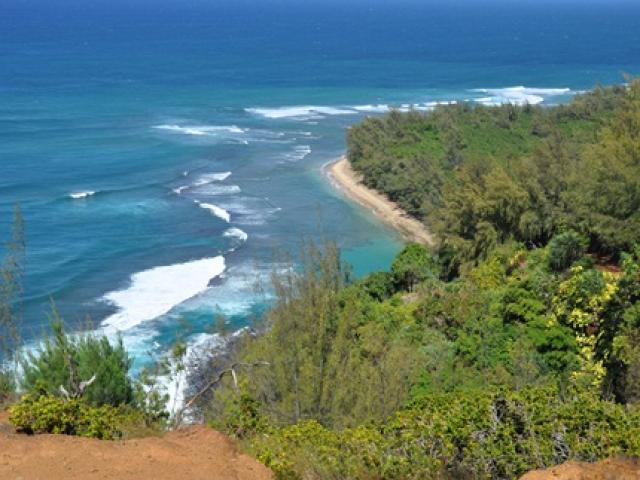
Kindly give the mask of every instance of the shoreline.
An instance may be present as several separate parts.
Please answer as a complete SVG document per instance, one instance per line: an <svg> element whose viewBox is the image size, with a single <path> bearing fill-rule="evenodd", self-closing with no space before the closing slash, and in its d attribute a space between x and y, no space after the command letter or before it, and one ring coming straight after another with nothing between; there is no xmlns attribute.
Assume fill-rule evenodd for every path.
<svg viewBox="0 0 640 480"><path fill-rule="evenodd" d="M435 246L435 238L425 225L418 220L410 216L394 202L390 200L384 195L364 185L360 174L354 171L345 155L338 159L325 164L322 169L332 185L344 193L347 198L369 211L379 220L399 232L405 240L431 246Z"/></svg>

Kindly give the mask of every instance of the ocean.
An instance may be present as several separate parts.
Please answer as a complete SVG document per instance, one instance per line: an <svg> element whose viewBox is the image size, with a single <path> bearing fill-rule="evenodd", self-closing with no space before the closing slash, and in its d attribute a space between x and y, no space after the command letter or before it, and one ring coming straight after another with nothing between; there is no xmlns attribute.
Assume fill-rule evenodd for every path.
<svg viewBox="0 0 640 480"><path fill-rule="evenodd" d="M557 104L594 85L623 82L623 73L640 73L640 2L613 2L441 1L215 1L61 1L2 0L0 14L0 239L8 237L14 204L21 204L26 225L27 253L23 334L28 341L38 338L46 328L52 301L71 327L100 329L110 334L120 332L139 367L180 338L194 344L210 339L216 316L225 315L231 329L238 329L259 318L271 299L265 286L288 252L295 255L304 239L337 241L357 275L386 268L403 244L397 233L378 223L369 213L350 203L323 178L321 166L344 153L346 128L367 115L382 115L391 108L428 110L443 102Z"/></svg>

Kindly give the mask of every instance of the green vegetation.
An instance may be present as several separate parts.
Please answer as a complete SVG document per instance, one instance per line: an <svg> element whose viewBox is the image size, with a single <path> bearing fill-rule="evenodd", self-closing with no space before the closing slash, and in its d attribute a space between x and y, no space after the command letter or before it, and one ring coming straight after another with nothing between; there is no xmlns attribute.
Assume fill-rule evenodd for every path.
<svg viewBox="0 0 640 480"><path fill-rule="evenodd" d="M130 372L132 362L120 339L113 344L104 336L82 333L71 335L65 333L62 321L56 315L51 323L53 335L45 339L35 353L28 354L21 362L20 391L24 393L21 399L10 408L10 421L19 430L28 433L49 433L75 435L104 439L115 439L124 437L154 434L167 426L168 414L165 409L168 396L160 391L155 381L156 377L144 373L137 381L132 378Z"/></svg>
<svg viewBox="0 0 640 480"><path fill-rule="evenodd" d="M587 239L578 234L574 231L569 230L556 236L551 240L549 250L549 266L556 271L562 271L568 268L585 254L588 244Z"/></svg>
<svg viewBox="0 0 640 480"><path fill-rule="evenodd" d="M435 276L437 269L437 264L427 250L416 244L408 244L396 257L391 267L391 273L395 282L396 287L401 290L412 291L421 283L431 277Z"/></svg>
<svg viewBox="0 0 640 480"><path fill-rule="evenodd" d="M334 245L323 251L313 248L305 255L304 274L300 275L292 270L274 280L278 300L268 315L269 329L261 336L248 338L241 354L241 362L267 361L270 366L250 370L252 397L268 405L274 422L282 424L313 418L327 425L338 427L352 426L371 418L384 419L406 401L413 375L424 356L411 332L415 323L411 314L412 307L397 301L380 303L374 300L360 288L348 285L349 278ZM217 424L226 424L229 410L225 397L235 398L235 392L218 389L222 401L214 406L221 417Z"/></svg>
<svg viewBox="0 0 640 480"><path fill-rule="evenodd" d="M21 318L20 303L22 292L22 281L24 266L24 257L25 249L23 221L20 207L16 205L13 227L10 240L5 246L5 254L0 267L0 407L15 397L16 382L15 378L16 356L20 343L19 327Z"/></svg>
<svg viewBox="0 0 640 480"><path fill-rule="evenodd" d="M247 448L284 479L321 478L515 478L531 468L546 467L569 459L594 460L617 454L640 456L640 254L638 225L640 193L640 82L626 87L599 89L565 106L551 108L447 106L429 114L393 112L385 119L369 119L349 131L349 156L369 183L436 228L440 243L433 253L418 245L409 245L396 257L390 272L377 272L354 282L334 245L305 252L302 270L291 269L273 278L277 299L261 334L246 333L236 353L236 364L268 366L244 369L216 383L212 400L204 407L210 423L243 439Z"/></svg>
<svg viewBox="0 0 640 480"><path fill-rule="evenodd" d="M114 346L105 337L99 337L88 334L82 334L72 337L65 333L63 323L59 320L53 320L52 325L53 336L44 340L36 353L29 353L23 362L22 391L37 392L43 395L60 395L62 387L68 392L73 392L78 384L95 376L95 380L82 392L83 399L89 404L94 406L105 405L117 406L134 402L134 385L128 374L132 362L120 339Z"/></svg>
<svg viewBox="0 0 640 480"><path fill-rule="evenodd" d="M496 107L475 106L467 103L442 107L431 113L392 113L384 118L370 118L350 129L348 135L348 156L355 169L363 174L366 184L385 193L410 213L428 224L440 238L439 255L446 273L452 277L486 255L497 245L513 239L531 247L544 245L556 234L571 228L587 238L590 253L616 258L620 251L630 249L640 234L640 184L638 178L638 142L640 118L640 81L633 81L629 87L600 88L578 97L569 104L551 108L507 105Z"/></svg>
<svg viewBox="0 0 640 480"><path fill-rule="evenodd" d="M276 277L278 299L267 320L269 328L260 336L247 334L237 356L237 362L267 362L269 366L238 372L238 383L229 378L221 382L207 411L211 424L245 440L247 448L284 478L514 478L530 469L548 466L570 459L595 460L615 454L640 455L640 418L637 340L640 336L640 248L623 255L619 272L602 271L583 255L562 271L551 267L552 245L567 243L563 234L547 247L529 250L517 242L503 245L452 282L427 274L410 294L406 285L378 273L352 283L334 245L311 252L303 270ZM409 250L420 258L430 258L423 247L412 245L399 254L397 262L402 262ZM385 296L372 286L384 285Z"/></svg>
<svg viewBox="0 0 640 480"><path fill-rule="evenodd" d="M563 398L553 389L536 388L515 392L490 392L445 394L426 397L393 415L384 423L337 431L328 429L313 420L303 422L256 437L252 447L257 457L274 470L277 478L414 479L449 478L515 478L532 467L542 467L559 463L571 458L594 460L618 454L640 452L640 412L627 412L622 406L600 400L587 394L570 394Z"/></svg>
<svg viewBox="0 0 640 480"><path fill-rule="evenodd" d="M143 434L147 435L153 432L149 427L143 412L123 405L118 407L114 407L107 404L95 407L80 399L63 399L51 396L33 396L27 395L22 398L20 402L10 408L10 421L17 429L26 433L47 433L73 435L106 440L111 440Z"/></svg>

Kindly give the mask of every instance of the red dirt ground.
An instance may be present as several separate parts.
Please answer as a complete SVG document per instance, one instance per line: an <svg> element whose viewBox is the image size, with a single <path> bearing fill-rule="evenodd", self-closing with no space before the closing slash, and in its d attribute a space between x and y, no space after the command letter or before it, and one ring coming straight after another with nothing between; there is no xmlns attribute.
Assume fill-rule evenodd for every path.
<svg viewBox="0 0 640 480"><path fill-rule="evenodd" d="M640 464L639 460L609 459L598 463L593 464L577 462L568 462L559 466L545 470L541 470L530 472L523 476L520 480L640 480Z"/></svg>
<svg viewBox="0 0 640 480"><path fill-rule="evenodd" d="M169 433L160 438L147 438L115 442L103 441L59 435L38 435L30 436L14 433L12 427L6 423L6 414L0 414L0 479L5 480L166 480L267 480L273 478L271 471L252 458L239 452L231 440L210 428L200 426Z"/></svg>

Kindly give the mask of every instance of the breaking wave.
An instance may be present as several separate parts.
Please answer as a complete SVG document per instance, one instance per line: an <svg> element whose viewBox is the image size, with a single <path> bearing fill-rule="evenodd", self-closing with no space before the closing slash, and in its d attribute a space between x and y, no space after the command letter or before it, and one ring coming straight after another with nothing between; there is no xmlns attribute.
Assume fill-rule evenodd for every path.
<svg viewBox="0 0 640 480"><path fill-rule="evenodd" d="M308 156L313 151L309 145L302 145L300 146L296 146L293 151L285 154L284 157L287 161L296 162L302 160Z"/></svg>
<svg viewBox="0 0 640 480"><path fill-rule="evenodd" d="M211 279L219 276L225 271L225 261L223 256L217 256L173 265L156 267L131 275L130 284L127 288L106 294L102 300L116 306L118 311L107 318L101 323L104 328L122 331L128 330L144 322L155 319L169 312L178 305L206 290Z"/></svg>
<svg viewBox="0 0 640 480"><path fill-rule="evenodd" d="M195 203L199 205L200 207L209 211L214 215L228 223L231 221L231 217L230 213L226 210L216 205L208 203L202 203L196 200Z"/></svg>
<svg viewBox="0 0 640 480"><path fill-rule="evenodd" d="M228 126L193 125L191 126L182 126L174 124L169 124L167 125L158 125L153 127L154 129L167 131L182 134L196 136L220 136L226 134L233 134L237 135L244 134L246 130L234 125Z"/></svg>
<svg viewBox="0 0 640 480"><path fill-rule="evenodd" d="M523 105L527 104L536 105L543 103L550 97L556 97L574 94L570 88L532 88L520 86L503 88L493 89L477 89L472 91L484 94L487 96L471 99L474 101L481 104L489 106L496 106L506 104Z"/></svg>
<svg viewBox="0 0 640 480"><path fill-rule="evenodd" d="M188 185L183 185L173 188L173 192L179 195L184 191L193 188L201 187L215 182L221 182L225 180L230 176L231 176L232 172L228 171L226 172L214 173L210 173L201 175L192 183Z"/></svg>
<svg viewBox="0 0 640 480"><path fill-rule="evenodd" d="M73 192L69 194L69 198L77 200L78 199L84 199L92 196L96 194L96 192L94 191L80 191L78 192Z"/></svg>
<svg viewBox="0 0 640 480"><path fill-rule="evenodd" d="M300 119L320 119L326 116L341 115L352 115L358 113L352 109L339 107L321 106L290 106L288 107L262 108L250 108L244 109L249 113L271 119L285 119L289 118Z"/></svg>
<svg viewBox="0 0 640 480"><path fill-rule="evenodd" d="M248 234L242 230L238 228L230 228L223 233L223 236L229 238L235 238L239 240L245 242L248 238Z"/></svg>

